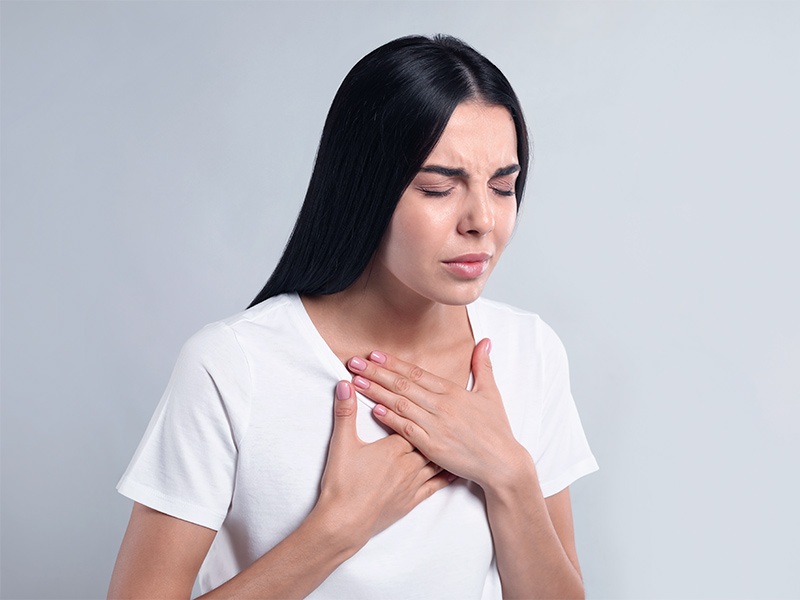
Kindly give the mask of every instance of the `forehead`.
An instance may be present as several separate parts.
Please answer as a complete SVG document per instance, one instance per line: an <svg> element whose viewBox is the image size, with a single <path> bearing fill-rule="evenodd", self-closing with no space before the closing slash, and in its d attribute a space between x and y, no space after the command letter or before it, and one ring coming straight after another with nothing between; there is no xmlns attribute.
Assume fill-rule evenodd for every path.
<svg viewBox="0 0 800 600"><path fill-rule="evenodd" d="M500 167L518 163L516 132L511 114L505 107L466 102L456 107L439 141L425 162L425 165L434 165L467 168L472 172L493 171Z"/></svg>

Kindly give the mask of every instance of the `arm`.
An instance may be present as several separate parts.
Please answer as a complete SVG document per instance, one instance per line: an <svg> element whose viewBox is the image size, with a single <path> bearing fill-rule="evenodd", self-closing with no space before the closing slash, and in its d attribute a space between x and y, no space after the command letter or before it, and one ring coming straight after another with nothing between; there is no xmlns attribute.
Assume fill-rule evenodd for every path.
<svg viewBox="0 0 800 600"><path fill-rule="evenodd" d="M533 460L527 451L514 437L492 375L488 339L475 346L472 362L475 383L472 392L383 353L373 353L365 369L357 370L350 364L350 368L369 381L369 387L361 391L378 403L374 411L377 418L403 436L429 458L450 472L478 483L484 489L504 598L543 598L584 597L583 586L575 550L568 489L546 500L542 494Z"/></svg>
<svg viewBox="0 0 800 600"><path fill-rule="evenodd" d="M117 559L108 592L108 598L189 598L198 571L216 533L214 530L169 516L135 502L128 525Z"/></svg>
<svg viewBox="0 0 800 600"><path fill-rule="evenodd" d="M189 598L200 567L216 534L214 530L172 517L136 503L117 559L108 594L108 598ZM338 532L334 522L312 513L296 530L247 569L223 585L203 596L203 598L268 597L285 598L306 596L343 562L359 549L348 543L344 531Z"/></svg>
<svg viewBox="0 0 800 600"><path fill-rule="evenodd" d="M500 489L485 490L488 516L493 537L504 598L524 598L535 597L558 598L584 598L584 590L574 540L571 508L568 488L548 498L543 499L534 468L527 473L520 473L519 479L512 484Z"/></svg>
<svg viewBox="0 0 800 600"><path fill-rule="evenodd" d="M333 432L319 499L314 509L295 531L243 571L224 584L202 597L207 598L290 598L306 596L322 583L336 568L353 555L373 536L406 514L420 502L449 483L448 475L414 449L402 436L392 435L370 444L363 443L356 434L356 400L349 383L339 382L335 404ZM196 576L216 533L210 529L177 519L136 503L113 571L108 598L189 598Z"/></svg>

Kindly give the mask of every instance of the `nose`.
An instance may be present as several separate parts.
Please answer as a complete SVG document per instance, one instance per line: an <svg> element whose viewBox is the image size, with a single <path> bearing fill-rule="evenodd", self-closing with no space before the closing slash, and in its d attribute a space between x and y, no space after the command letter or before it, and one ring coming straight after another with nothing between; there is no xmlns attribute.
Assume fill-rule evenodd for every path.
<svg viewBox="0 0 800 600"><path fill-rule="evenodd" d="M462 212L459 223L458 229L461 234L481 237L492 231L495 226L495 220L492 202L487 188L482 190L470 190L464 200Z"/></svg>

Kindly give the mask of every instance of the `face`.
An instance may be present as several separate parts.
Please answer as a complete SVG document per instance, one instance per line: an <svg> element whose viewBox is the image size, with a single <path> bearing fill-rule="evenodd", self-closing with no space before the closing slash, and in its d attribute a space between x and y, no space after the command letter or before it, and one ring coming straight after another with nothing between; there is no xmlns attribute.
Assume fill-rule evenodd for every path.
<svg viewBox="0 0 800 600"><path fill-rule="evenodd" d="M511 236L516 218L515 182L519 171L516 134L512 118L507 108L466 102L455 109L440 140L400 199L386 233L377 252L372 274L390 285L392 294L412 294L432 301L450 305L468 304L478 297Z"/></svg>

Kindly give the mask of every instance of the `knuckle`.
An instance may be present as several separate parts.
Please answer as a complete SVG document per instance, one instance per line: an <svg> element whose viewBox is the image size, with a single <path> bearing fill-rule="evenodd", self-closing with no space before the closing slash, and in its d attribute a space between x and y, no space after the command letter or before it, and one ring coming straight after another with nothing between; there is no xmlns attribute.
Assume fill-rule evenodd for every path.
<svg viewBox="0 0 800 600"><path fill-rule="evenodd" d="M411 423L405 423L402 428L404 436L404 437L408 438L413 436L415 432L415 426Z"/></svg>
<svg viewBox="0 0 800 600"><path fill-rule="evenodd" d="M408 377L411 381L418 382L423 377L424 371L420 367L416 366L410 370Z"/></svg>
<svg viewBox="0 0 800 600"><path fill-rule="evenodd" d="M348 405L344 406L337 404L334 411L335 417L340 418L346 418L352 416L355 412L355 406L351 406L349 402Z"/></svg>
<svg viewBox="0 0 800 600"><path fill-rule="evenodd" d="M399 392L404 392L408 390L410 383L408 379L402 376L398 376L394 382L394 389Z"/></svg>
<svg viewBox="0 0 800 600"><path fill-rule="evenodd" d="M395 412L400 415L406 414L409 408L409 402L406 398L401 398L397 400L395 407Z"/></svg>

